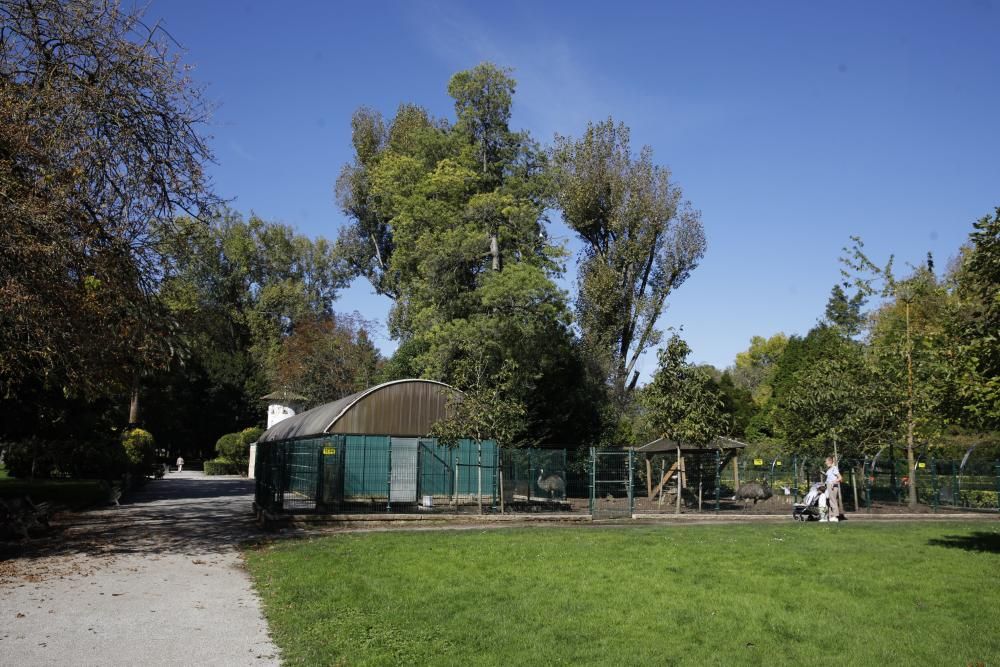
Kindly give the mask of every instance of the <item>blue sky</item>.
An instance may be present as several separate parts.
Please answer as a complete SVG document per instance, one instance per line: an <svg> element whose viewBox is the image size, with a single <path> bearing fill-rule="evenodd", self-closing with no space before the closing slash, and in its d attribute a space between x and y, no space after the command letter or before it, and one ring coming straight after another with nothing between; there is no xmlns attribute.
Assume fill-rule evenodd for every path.
<svg viewBox="0 0 1000 667"><path fill-rule="evenodd" d="M153 0L146 17L159 20L187 50L186 58L217 108L209 129L218 163L212 170L219 191L238 210L291 224L307 235L334 238L345 219L333 200L333 184L342 165L351 159L349 116L363 104L391 115L400 102L420 103L437 115L452 116L445 85L452 74L487 59L512 68L518 81L513 124L547 143L556 134L580 135L587 122L611 116L631 126L634 147L648 144L702 214L708 240L707 256L686 284L670 298L661 326L682 327L696 360L727 367L755 334L805 333L816 321L839 274L837 259L852 234L861 235L874 259L921 262L929 250L942 268L965 239L973 221L1000 205L1000 3L984 1L922 2L667 2L645 3L574 2L240 2ZM342 296L338 308L384 322L388 304L360 280ZM552 234L578 247L555 215ZM379 342L385 353L395 348L383 328ZM648 374L656 360L649 355L643 369Z"/></svg>

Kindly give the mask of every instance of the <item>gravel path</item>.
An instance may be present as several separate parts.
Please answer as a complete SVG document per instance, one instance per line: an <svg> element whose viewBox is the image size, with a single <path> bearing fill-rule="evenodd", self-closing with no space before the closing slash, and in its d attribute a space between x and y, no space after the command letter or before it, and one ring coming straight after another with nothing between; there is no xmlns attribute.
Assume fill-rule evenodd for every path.
<svg viewBox="0 0 1000 667"><path fill-rule="evenodd" d="M253 481L231 477L205 477L199 472L183 472L150 483L120 507L62 516L52 537L32 539L0 562L0 663L6 665L279 665L278 651L269 638L258 600L241 560L238 544L259 536L251 511Z"/></svg>

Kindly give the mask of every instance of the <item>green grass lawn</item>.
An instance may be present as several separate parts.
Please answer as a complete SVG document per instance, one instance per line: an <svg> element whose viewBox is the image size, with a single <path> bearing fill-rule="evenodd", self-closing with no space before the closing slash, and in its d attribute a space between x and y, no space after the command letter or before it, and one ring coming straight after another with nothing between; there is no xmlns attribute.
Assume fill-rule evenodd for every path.
<svg viewBox="0 0 1000 667"><path fill-rule="evenodd" d="M567 527L493 530L349 534L273 544L247 551L247 563L263 599L272 634L289 665L540 665L563 664L634 665L957 665L1000 664L1000 523L789 524L778 525Z"/></svg>

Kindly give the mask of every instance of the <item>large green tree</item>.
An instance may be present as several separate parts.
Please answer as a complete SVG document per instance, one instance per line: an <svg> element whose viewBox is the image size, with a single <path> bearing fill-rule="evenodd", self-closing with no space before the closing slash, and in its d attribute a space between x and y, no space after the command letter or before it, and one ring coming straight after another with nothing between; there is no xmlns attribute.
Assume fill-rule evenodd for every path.
<svg viewBox="0 0 1000 667"><path fill-rule="evenodd" d="M7 395L38 385L93 398L127 388L140 370L166 364L171 356L169 322L155 300L161 258L152 231L156 223L167 224L181 210L200 217L215 204L204 169L212 156L201 133L207 110L164 32L143 22L141 12L113 1L79 0L9 0L0 4L0 200L0 364L0 393Z"/></svg>
<svg viewBox="0 0 1000 667"><path fill-rule="evenodd" d="M704 444L726 431L728 427L723 398L718 386L707 371L689 362L690 347L679 335L673 334L658 354L659 364L651 382L642 389L642 402L646 412L646 418L656 434L676 441Z"/></svg>
<svg viewBox="0 0 1000 667"><path fill-rule="evenodd" d="M486 62L452 77L448 87L455 109L455 121L435 119L418 107L403 105L388 123L375 111L360 109L353 120L355 160L345 167L338 182L339 201L351 221L338 236L338 249L357 275L369 279L376 290L393 298L389 330L401 345L385 369L389 376L414 375L454 382L460 364L472 348L485 357L491 372L499 373L506 359L515 363L520 401L531 407L530 428L545 438L562 438L573 418L563 410L566 393L572 393L577 370L567 297L552 280L561 272L562 250L548 242L544 214L550 199L550 182L544 153L525 132L512 131L509 125L516 84L507 71ZM552 391L558 373L563 373L563 393ZM561 409L546 408L558 402Z"/></svg>
<svg viewBox="0 0 1000 667"><path fill-rule="evenodd" d="M670 293L684 283L705 252L705 238L699 214L683 199L681 189L672 179L668 169L653 163L651 150L646 146L636 155L631 149L629 128L609 120L589 126L580 140L560 136L554 153L558 169L557 205L566 223L584 242L584 255L580 262L576 310L583 343L607 382L615 405L623 412L638 381L636 364L643 353L659 344L661 333L656 327Z"/></svg>

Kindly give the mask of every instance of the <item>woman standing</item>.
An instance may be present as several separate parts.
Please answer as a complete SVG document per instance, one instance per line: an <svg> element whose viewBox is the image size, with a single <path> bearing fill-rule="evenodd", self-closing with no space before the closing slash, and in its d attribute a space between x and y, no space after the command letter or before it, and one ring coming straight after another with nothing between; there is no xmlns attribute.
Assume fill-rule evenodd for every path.
<svg viewBox="0 0 1000 667"><path fill-rule="evenodd" d="M843 516L842 501L840 486L842 479L839 469L834 458L830 456L826 458L827 471L826 469L826 492L828 497L829 517L829 521L840 521Z"/></svg>

